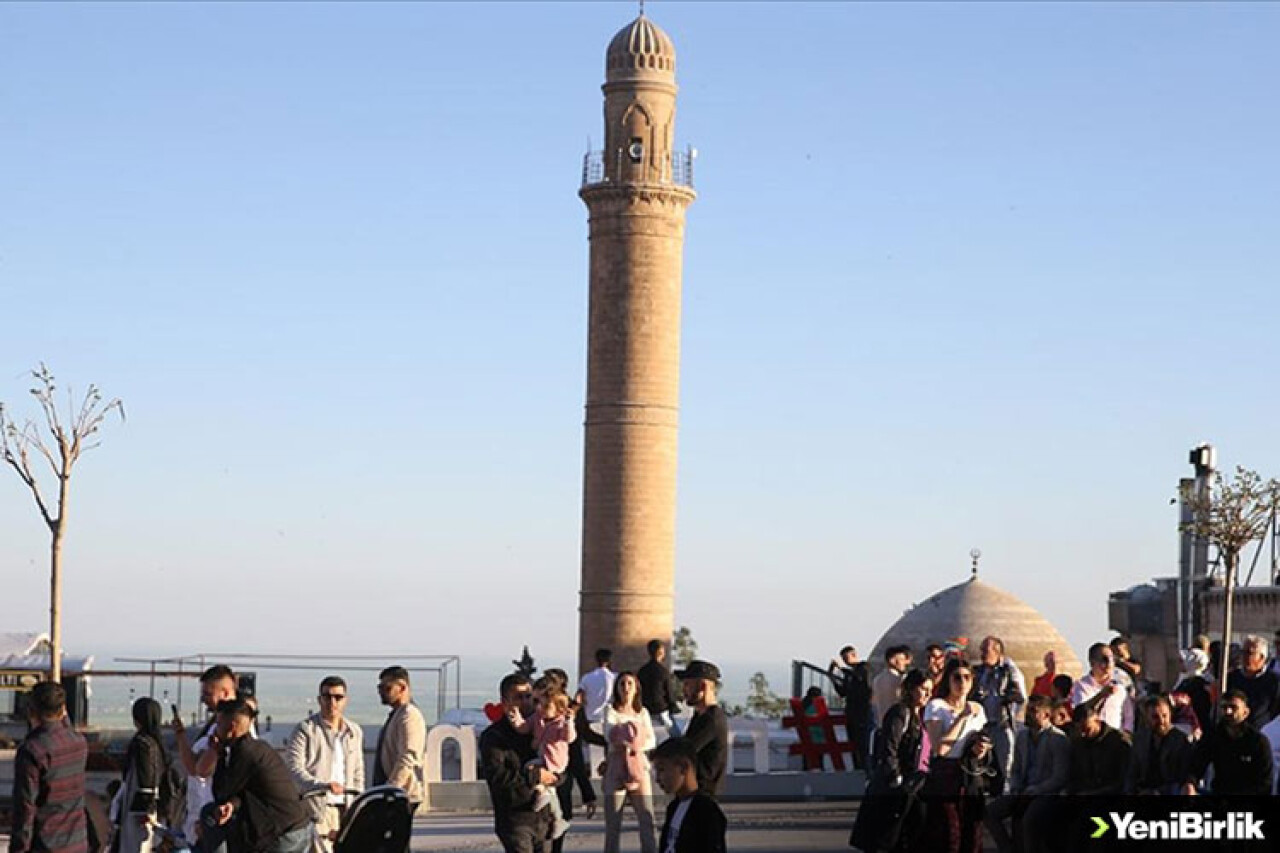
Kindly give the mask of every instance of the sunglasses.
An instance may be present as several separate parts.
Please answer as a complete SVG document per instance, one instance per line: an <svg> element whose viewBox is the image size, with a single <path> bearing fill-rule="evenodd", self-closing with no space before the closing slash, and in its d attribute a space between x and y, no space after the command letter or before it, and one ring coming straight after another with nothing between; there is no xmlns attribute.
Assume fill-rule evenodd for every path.
<svg viewBox="0 0 1280 853"><path fill-rule="evenodd" d="M345 694L323 693L319 695L320 700L342 701L347 698Z"/></svg>

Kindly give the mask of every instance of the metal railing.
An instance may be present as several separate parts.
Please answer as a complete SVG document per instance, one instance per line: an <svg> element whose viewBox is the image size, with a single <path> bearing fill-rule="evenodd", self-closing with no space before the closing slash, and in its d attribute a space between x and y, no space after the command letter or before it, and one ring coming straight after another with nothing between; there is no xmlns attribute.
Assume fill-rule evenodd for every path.
<svg viewBox="0 0 1280 853"><path fill-rule="evenodd" d="M793 659L791 663L792 672L791 689L791 695L796 698L803 697L808 687L813 686L820 686L825 696L831 684L831 677L828 671L806 661Z"/></svg>
<svg viewBox="0 0 1280 853"><path fill-rule="evenodd" d="M694 162L696 158L696 150L691 148L683 152L676 152L672 157L671 184L693 188L694 184Z"/></svg>
<svg viewBox="0 0 1280 853"><path fill-rule="evenodd" d="M660 179L660 183L691 188L694 186L694 162L697 156L696 150L691 148L683 152L675 152L672 156L667 173ZM584 187L610 183L611 179L606 169L605 151L588 151L583 158L581 184ZM622 173L623 151L618 151L615 174Z"/></svg>
<svg viewBox="0 0 1280 853"><path fill-rule="evenodd" d="M199 677L210 660L231 665L238 673L242 670L309 671L333 674L379 673L389 660L401 663L412 672L424 672L435 676L435 704L436 720L441 719L449 708L449 692L453 693L452 708L461 708L462 657L457 655L413 654L405 655L282 654L201 653L187 656L154 659L125 657L114 658L118 662L147 664L149 669L132 672L89 673L150 678L148 695L156 696L156 678L178 677L177 705L182 706L182 677Z"/></svg>

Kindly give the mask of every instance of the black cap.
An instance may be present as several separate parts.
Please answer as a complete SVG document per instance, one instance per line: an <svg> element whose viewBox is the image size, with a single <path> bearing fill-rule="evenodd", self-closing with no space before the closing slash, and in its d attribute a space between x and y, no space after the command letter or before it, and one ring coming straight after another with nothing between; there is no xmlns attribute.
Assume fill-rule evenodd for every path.
<svg viewBox="0 0 1280 853"><path fill-rule="evenodd" d="M716 664L700 660L693 660L685 669L676 673L680 679L704 679L719 682L722 676Z"/></svg>

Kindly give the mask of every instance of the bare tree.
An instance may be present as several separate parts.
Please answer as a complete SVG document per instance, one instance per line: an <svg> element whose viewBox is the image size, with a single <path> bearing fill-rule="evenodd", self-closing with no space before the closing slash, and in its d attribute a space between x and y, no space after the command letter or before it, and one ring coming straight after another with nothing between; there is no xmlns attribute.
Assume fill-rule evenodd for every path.
<svg viewBox="0 0 1280 853"><path fill-rule="evenodd" d="M1274 479L1264 480L1255 472L1238 466L1234 478L1228 481L1217 471L1211 488L1200 491L1191 488L1184 490L1184 498L1191 511L1193 520L1182 525L1183 530L1201 538L1216 547L1224 563L1225 575L1223 637L1219 674L1220 694L1225 694L1233 615L1233 599L1240 554L1246 546L1264 536L1280 503L1280 482Z"/></svg>
<svg viewBox="0 0 1280 853"><path fill-rule="evenodd" d="M65 417L59 413L55 378L43 363L31 373L35 385L29 390L39 405L43 418L43 425L29 419L19 427L10 417L0 402L0 455L28 488L51 535L50 562L51 681L61 681L61 608L62 548L66 527L70 482L73 470L82 453L99 445L91 440L113 410L124 420L123 404L117 397L106 401L97 387L91 384L76 408L75 395L69 391ZM43 467L41 460L48 465L56 485L56 499L51 503L42 489L37 469Z"/></svg>

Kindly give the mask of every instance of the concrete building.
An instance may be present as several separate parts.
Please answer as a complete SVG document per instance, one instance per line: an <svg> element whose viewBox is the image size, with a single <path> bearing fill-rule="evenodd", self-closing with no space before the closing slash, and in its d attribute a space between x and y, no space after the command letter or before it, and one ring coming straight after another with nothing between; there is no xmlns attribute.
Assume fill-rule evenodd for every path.
<svg viewBox="0 0 1280 853"><path fill-rule="evenodd" d="M670 639L673 627L675 517L682 259L686 207L696 198L692 188L692 154L673 150L676 93L674 44L667 35L642 14L614 36L607 49L604 94L604 149L585 156L580 194L589 211L590 261L588 370L585 421L584 499L580 603L579 666L590 669L597 647L614 649L616 668L633 668L645 661L644 645L653 638Z"/></svg>

